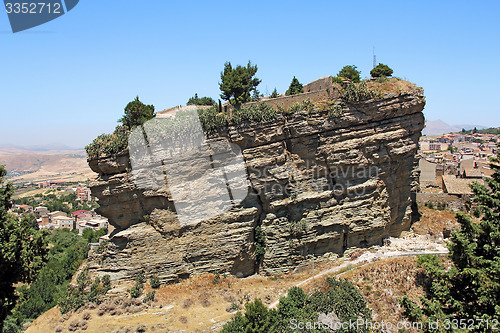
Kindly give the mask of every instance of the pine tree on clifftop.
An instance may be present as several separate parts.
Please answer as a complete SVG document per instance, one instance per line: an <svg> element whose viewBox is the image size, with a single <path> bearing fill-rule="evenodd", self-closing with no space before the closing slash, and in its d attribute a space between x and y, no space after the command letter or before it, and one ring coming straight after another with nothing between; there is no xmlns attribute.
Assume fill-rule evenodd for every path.
<svg viewBox="0 0 500 333"><path fill-rule="evenodd" d="M285 94L286 95L293 95L301 93L303 93L303 86L295 76L294 76L290 85L288 89Z"/></svg>

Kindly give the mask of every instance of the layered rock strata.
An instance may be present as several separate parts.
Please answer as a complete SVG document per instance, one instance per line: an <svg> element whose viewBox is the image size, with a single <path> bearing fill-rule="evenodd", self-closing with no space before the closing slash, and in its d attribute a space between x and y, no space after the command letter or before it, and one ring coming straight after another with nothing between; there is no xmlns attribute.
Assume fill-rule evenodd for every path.
<svg viewBox="0 0 500 333"><path fill-rule="evenodd" d="M273 121L231 127L209 140L233 143L240 147L247 169L249 185L249 194L242 203L226 212L196 224L181 225L176 216L174 203L168 189L140 189L132 176L128 151L118 155L89 160L89 165L99 175L97 181L91 185L92 194L98 198L101 206L98 212L109 218L110 223L117 228L110 236L108 248L98 261L93 262L92 270L111 275L113 280L130 279L141 270L147 275L156 274L164 281L174 281L199 273L229 273L239 276L247 276L255 273L272 274L288 271L312 257L333 253L342 254L348 247L362 247L381 243L386 236L397 236L411 226L412 200L415 189L418 141L424 126L423 109L425 100L421 89L387 94L382 98L343 106L342 114L334 116L315 108L285 116L281 114ZM211 197L216 205L218 194L206 189L200 189L200 196ZM183 172L197 174L197 163L193 162L192 168Z"/></svg>

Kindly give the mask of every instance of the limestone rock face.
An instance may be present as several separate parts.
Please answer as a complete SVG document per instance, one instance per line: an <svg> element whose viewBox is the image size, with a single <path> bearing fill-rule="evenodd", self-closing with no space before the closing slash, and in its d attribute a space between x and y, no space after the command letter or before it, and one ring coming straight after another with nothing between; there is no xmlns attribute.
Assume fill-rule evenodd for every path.
<svg viewBox="0 0 500 333"><path fill-rule="evenodd" d="M320 256L329 253L341 254L346 248L379 244L387 236L397 236L411 225L413 192L416 188L416 152L424 123L423 110L425 99L421 90L413 90L346 106L340 116L329 116L327 111L302 111L286 116L280 115L273 121L230 128L212 139L237 144L241 149L246 165L249 184L249 194L242 203L226 212L193 225L181 225L177 218L173 201L168 188L140 189L131 176L128 152L89 161L91 168L99 174L98 180L91 185L92 194L100 200L99 213L109 218L110 223L117 228L110 236L108 248L98 261L93 262L93 271L110 274L113 280L130 279L139 271L144 271L146 275L158 274L163 281L173 281L200 273L229 273L239 276L247 276L255 273L270 274L289 271L312 256ZM204 188L198 195L214 198L214 204L218 194ZM193 162L186 174L197 174L197 163ZM140 175L146 179L156 177L145 169ZM256 252L257 245L263 245L266 253ZM264 241L255 234L262 232Z"/></svg>

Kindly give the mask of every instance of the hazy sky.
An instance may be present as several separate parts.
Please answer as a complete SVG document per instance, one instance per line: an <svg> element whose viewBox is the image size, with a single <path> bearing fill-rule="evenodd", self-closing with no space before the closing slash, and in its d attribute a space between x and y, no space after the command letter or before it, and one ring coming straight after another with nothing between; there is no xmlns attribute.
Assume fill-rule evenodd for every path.
<svg viewBox="0 0 500 333"><path fill-rule="evenodd" d="M343 65L354 64L367 77L372 66L372 50L374 45L377 60L392 67L395 75L409 80L424 88L427 99L425 114L429 120L441 119L450 124L478 124L488 126L500 126L500 61L500 1L364 1L180 1L82 0L72 11L48 23L24 32L12 34L5 11L0 12L0 144L43 144L56 142L82 148L99 134L113 130L122 114L124 106L138 94L143 102L155 105L157 110L185 103L194 93L219 98L218 81L225 61L245 65L249 59L260 67L256 76L263 80L258 90L270 93L276 87L280 93L285 91L294 75L304 84L319 77L337 73Z"/></svg>

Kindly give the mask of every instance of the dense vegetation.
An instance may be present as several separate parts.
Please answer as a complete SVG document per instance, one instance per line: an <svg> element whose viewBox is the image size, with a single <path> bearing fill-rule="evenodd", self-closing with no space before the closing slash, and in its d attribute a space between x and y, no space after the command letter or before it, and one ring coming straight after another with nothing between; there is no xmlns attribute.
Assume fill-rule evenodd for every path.
<svg viewBox="0 0 500 333"><path fill-rule="evenodd" d="M486 178L487 186L475 182L471 187L475 195L473 200L474 204L473 212L476 217L482 217L479 223L473 223L470 217L463 213L457 213L457 218L461 228L454 231L448 244L449 256L452 262L450 266L446 266L435 256L422 256L419 260L420 265L425 269L426 273L424 284L427 294L421 301L423 306L419 306L406 297L400 300L405 309L405 315L412 321L419 321L425 323L424 327L438 319L441 323L448 323L452 331L465 328L479 332L492 332L491 324L500 318L500 152L496 158L492 158L490 166L495 172L491 178Z"/></svg>
<svg viewBox="0 0 500 333"><path fill-rule="evenodd" d="M300 331L321 332L331 332L328 327L337 327L336 332L369 332L364 326L354 328L333 326L337 323L355 323L358 319L367 322L371 322L371 314L363 297L353 284L347 281L328 278L326 282L328 287L325 292L316 292L308 297L301 288L295 287L290 289L287 296L280 299L277 309L268 310L259 299L247 304L245 314L237 313L232 320L223 327L222 333L259 332L289 332ZM329 316L324 325L318 324L318 318L321 313ZM306 323L317 326L315 329L307 329ZM300 323L305 323L302 328Z"/></svg>
<svg viewBox="0 0 500 333"><path fill-rule="evenodd" d="M57 304L59 305L61 313L66 313L72 310L76 310L88 303L100 304L102 301L102 295L104 295L111 289L110 276L105 274L102 278L96 276L93 282L89 276L87 267L85 267L78 275L76 279L77 283L76 285L68 285L65 292L59 299Z"/></svg>
<svg viewBox="0 0 500 333"><path fill-rule="evenodd" d="M251 65L250 60L246 66L237 65L234 69L230 62L225 62L223 71L220 73L221 81L219 87L221 91L221 98L238 107L243 103L251 101L251 92L254 92L261 81L260 79L254 77L258 69L256 65Z"/></svg>
<svg viewBox="0 0 500 333"><path fill-rule="evenodd" d="M130 132L125 126L117 126L112 134L102 134L97 137L93 142L85 147L88 157L97 157L100 155L111 155L116 154L126 149L128 145L128 136Z"/></svg>
<svg viewBox="0 0 500 333"><path fill-rule="evenodd" d="M17 290L19 298L16 306L6 321L4 332L18 332L24 323L32 321L40 315L54 306L59 304L63 313L80 306L86 300L95 300L98 294L102 294L104 289L109 289L109 276L107 287L94 287L89 291L90 296L83 297L83 290L89 284L87 271L82 272L77 279L78 284L77 289L81 292L76 292L74 288L68 288L68 284L75 273L87 256L88 250L88 244L107 232L104 228L96 232L91 229L85 229L83 237L79 236L76 230L62 229L57 229L52 232L44 231L46 239L51 246L47 257L47 261L31 284L20 286Z"/></svg>
<svg viewBox="0 0 500 333"><path fill-rule="evenodd" d="M20 198L13 201L17 204L21 205L25 204L33 207L42 206L47 207L48 210L52 212L56 211L60 211L64 212L68 214L73 211L80 210L87 210L89 211L98 207L98 204L93 200L88 202L76 200L76 193L72 192L68 194L59 195L59 196L52 192L54 190L48 190L44 195L40 194L39 195Z"/></svg>
<svg viewBox="0 0 500 333"><path fill-rule="evenodd" d="M387 77L392 76L393 72L393 70L388 66L384 64L380 63L370 71L371 76L375 78L380 77Z"/></svg>
<svg viewBox="0 0 500 333"><path fill-rule="evenodd" d="M291 82L289 87L285 93L285 95L293 95L301 93L303 93L303 86L295 76L294 76Z"/></svg>
<svg viewBox="0 0 500 333"><path fill-rule="evenodd" d="M47 255L47 247L42 233L34 229L32 219L28 218L22 218L21 222L7 211L11 208L11 198L14 192L12 184L3 182L6 172L3 165L0 165L0 332L2 329L6 318L9 313L16 303L17 299L15 292L14 284L20 282L29 283L33 281L42 267Z"/></svg>
<svg viewBox="0 0 500 333"><path fill-rule="evenodd" d="M216 104L214 100L212 98L208 97L203 97L199 98L197 93L195 93L195 95L189 99L186 105L212 105Z"/></svg>

